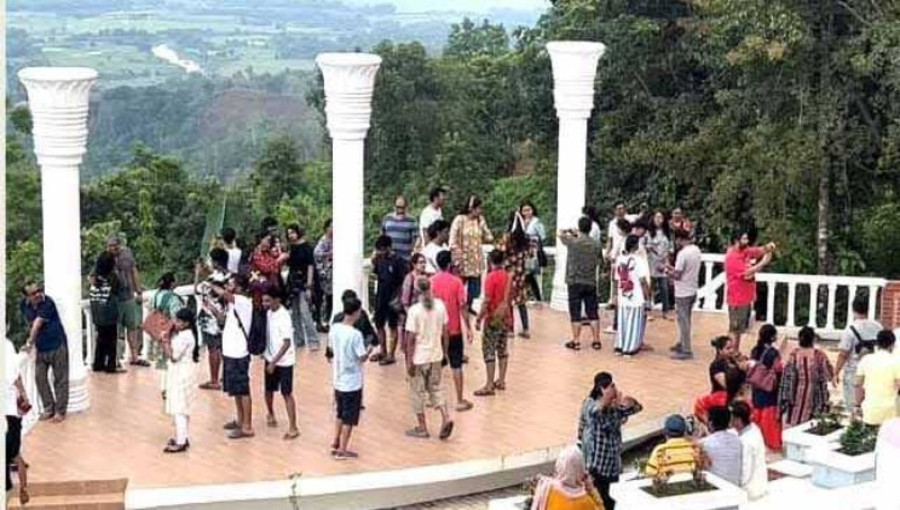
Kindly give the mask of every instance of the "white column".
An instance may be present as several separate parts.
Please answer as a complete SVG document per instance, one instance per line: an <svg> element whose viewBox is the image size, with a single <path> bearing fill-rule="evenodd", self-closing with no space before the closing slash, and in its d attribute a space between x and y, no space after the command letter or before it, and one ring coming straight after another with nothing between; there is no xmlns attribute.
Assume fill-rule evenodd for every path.
<svg viewBox="0 0 900 510"><path fill-rule="evenodd" d="M605 50L605 45L595 42L556 41L547 43L547 49L550 54L554 81L554 101L559 123L557 202L557 229L576 228L585 201L586 181L587 121L593 108L594 82L597 63ZM551 307L558 310L567 310L566 263L566 250L563 244L557 241Z"/></svg>
<svg viewBox="0 0 900 510"><path fill-rule="evenodd" d="M364 281L363 261L364 257L364 196L363 192L364 140L370 124L372 96L375 76L382 60L378 55L355 53L325 53L317 56L316 62L323 74L325 88L327 127L332 140L333 206L333 286L334 314L341 310L340 296L347 289L354 289L364 302L368 284Z"/></svg>
<svg viewBox="0 0 900 510"><path fill-rule="evenodd" d="M32 113L34 148L41 171L44 281L46 293L56 302L68 339L70 392L68 411L75 412L88 409L89 400L82 346L83 337L81 307L82 293L80 219L80 183L79 166L85 153L88 131L87 124L90 90L97 77L97 71L87 68L25 68L17 74L27 90L29 107Z"/></svg>

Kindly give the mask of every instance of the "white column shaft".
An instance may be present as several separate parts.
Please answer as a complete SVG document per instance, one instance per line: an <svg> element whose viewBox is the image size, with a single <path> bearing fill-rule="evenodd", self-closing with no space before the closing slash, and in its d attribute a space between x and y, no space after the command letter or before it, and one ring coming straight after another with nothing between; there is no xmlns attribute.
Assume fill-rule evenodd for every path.
<svg viewBox="0 0 900 510"><path fill-rule="evenodd" d="M586 118L570 117L560 117L559 131L557 195L557 229L576 229L585 202L586 180L585 172L587 135ZM565 282L567 253L566 247L557 238L551 307L557 310L568 310L567 286Z"/></svg>
<svg viewBox="0 0 900 510"><path fill-rule="evenodd" d="M363 191L364 143L362 139L346 139L334 138L333 143L333 188L336 194L333 206L333 292L334 314L341 310L341 294L348 289L354 290L359 296L363 296L366 291L363 280L364 239L364 195Z"/></svg>

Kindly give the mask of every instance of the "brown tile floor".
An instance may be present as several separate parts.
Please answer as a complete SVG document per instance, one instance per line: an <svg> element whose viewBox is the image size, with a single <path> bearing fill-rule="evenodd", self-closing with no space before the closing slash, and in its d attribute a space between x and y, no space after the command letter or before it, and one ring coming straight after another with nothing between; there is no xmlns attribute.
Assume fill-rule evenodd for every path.
<svg viewBox="0 0 900 510"><path fill-rule="evenodd" d="M171 419L164 412L158 384L159 373L152 369L135 369L120 375L94 374L90 376L91 408L85 413L73 415L63 424L40 423L25 439L25 452L33 481L129 478L129 488L162 487L285 479L295 472L310 476L392 469L506 455L573 441L579 407L597 370L612 371L620 388L642 401L647 411L634 418L631 427L657 419L672 411L688 411L693 396L707 389L707 366L712 356L707 340L726 328L725 317L717 314L695 313L696 360L689 362L670 361L666 348L675 340L675 322L655 320L648 327L647 342L657 349L628 360L613 356L611 336L605 336L604 350L572 352L562 348L561 339L569 334L566 315L545 309L532 310L532 340L512 339L508 390L492 398L473 398L470 392L484 382L484 368L477 349L470 350L471 360L466 369L467 394L477 405L472 411L457 415L454 435L448 442L412 440L402 434L413 423L402 365L383 367L369 364L366 371L364 416L360 428L354 433L353 446L362 456L354 462L334 462L327 449L333 432L331 368L321 353L300 352L294 378L302 437L292 442L284 442L285 420L283 404L276 399L276 410L281 426L277 429L266 428L262 393L254 393L255 438L236 442L225 438L220 426L231 417L232 403L221 393L201 392L192 414L190 453L172 456L161 452L171 432ZM261 386L261 364L254 360L252 385L257 391ZM439 417L434 413L428 415L434 433ZM443 385L449 396L452 386L448 373ZM197 367L206 376L205 362Z"/></svg>

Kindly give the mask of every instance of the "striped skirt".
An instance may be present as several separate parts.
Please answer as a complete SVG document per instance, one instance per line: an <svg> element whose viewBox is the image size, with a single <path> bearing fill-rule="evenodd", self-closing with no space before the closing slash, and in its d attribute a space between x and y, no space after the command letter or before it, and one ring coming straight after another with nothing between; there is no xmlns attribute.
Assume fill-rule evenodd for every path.
<svg viewBox="0 0 900 510"><path fill-rule="evenodd" d="M620 352L627 355L636 354L641 348L643 341L646 323L646 312L643 306L637 307L623 306L620 304L617 309L617 315L618 327L616 335L616 351Z"/></svg>

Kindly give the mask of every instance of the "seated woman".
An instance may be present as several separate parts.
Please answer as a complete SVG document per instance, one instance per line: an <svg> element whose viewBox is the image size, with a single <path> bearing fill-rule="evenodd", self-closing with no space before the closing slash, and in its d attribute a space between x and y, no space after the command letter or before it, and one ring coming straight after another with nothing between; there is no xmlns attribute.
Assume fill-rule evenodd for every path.
<svg viewBox="0 0 900 510"><path fill-rule="evenodd" d="M603 510L603 505L593 486L591 479L586 470L583 454L577 446L571 445L562 450L557 458L554 477L541 476L538 480L530 510Z"/></svg>
<svg viewBox="0 0 900 510"><path fill-rule="evenodd" d="M709 394L699 397L694 403L694 417L704 425L708 423L707 417L709 409L716 407L727 407L732 400L739 397L746 378L739 355L730 342L728 336L720 336L710 341L716 352L715 359L710 363L709 372L711 390Z"/></svg>

